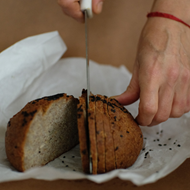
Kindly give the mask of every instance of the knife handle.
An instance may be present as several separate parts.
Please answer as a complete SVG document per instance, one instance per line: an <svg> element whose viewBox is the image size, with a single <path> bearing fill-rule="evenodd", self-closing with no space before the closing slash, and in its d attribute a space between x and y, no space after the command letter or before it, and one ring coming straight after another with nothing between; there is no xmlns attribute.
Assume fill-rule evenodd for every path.
<svg viewBox="0 0 190 190"><path fill-rule="evenodd" d="M92 0L80 0L80 3L81 11L85 11L86 9L88 17L88 18L92 18L93 17L92 6Z"/></svg>

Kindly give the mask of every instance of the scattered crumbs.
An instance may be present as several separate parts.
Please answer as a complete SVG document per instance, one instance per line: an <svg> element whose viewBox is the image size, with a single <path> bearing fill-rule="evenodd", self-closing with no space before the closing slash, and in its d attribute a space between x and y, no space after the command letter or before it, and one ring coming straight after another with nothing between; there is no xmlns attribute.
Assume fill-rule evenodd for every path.
<svg viewBox="0 0 190 190"><path fill-rule="evenodd" d="M148 154L150 153L148 152L146 152L144 158L146 159Z"/></svg>
<svg viewBox="0 0 190 190"><path fill-rule="evenodd" d="M163 133L163 130L159 131L162 133Z"/></svg>
<svg viewBox="0 0 190 190"><path fill-rule="evenodd" d="M171 138L167 139L170 140L171 140Z"/></svg>
<svg viewBox="0 0 190 190"><path fill-rule="evenodd" d="M74 168L73 171L76 171Z"/></svg>
<svg viewBox="0 0 190 190"><path fill-rule="evenodd" d="M155 142L156 142L156 140L152 140Z"/></svg>
<svg viewBox="0 0 190 190"><path fill-rule="evenodd" d="M72 156L72 158L75 158L75 156Z"/></svg>
<svg viewBox="0 0 190 190"><path fill-rule="evenodd" d="M164 146L167 146L167 144L164 144Z"/></svg>
<svg viewBox="0 0 190 190"><path fill-rule="evenodd" d="M64 163L64 161L61 162Z"/></svg>
<svg viewBox="0 0 190 190"><path fill-rule="evenodd" d="M154 151L151 149L149 149L149 151Z"/></svg>
<svg viewBox="0 0 190 190"><path fill-rule="evenodd" d="M41 151L38 152L41 153Z"/></svg>
<svg viewBox="0 0 190 190"><path fill-rule="evenodd" d="M64 166L67 167L68 167L68 165Z"/></svg>
<svg viewBox="0 0 190 190"><path fill-rule="evenodd" d="M169 148L169 150L172 150L172 148Z"/></svg>
<svg viewBox="0 0 190 190"><path fill-rule="evenodd" d="M162 146L162 144L158 144L158 146Z"/></svg>
<svg viewBox="0 0 190 190"><path fill-rule="evenodd" d="M158 134L159 134L159 132L155 133Z"/></svg>
<svg viewBox="0 0 190 190"><path fill-rule="evenodd" d="M64 155L63 158L66 158Z"/></svg>
<svg viewBox="0 0 190 190"><path fill-rule="evenodd" d="M146 149L144 148L141 150L144 151Z"/></svg>
<svg viewBox="0 0 190 190"><path fill-rule="evenodd" d="M148 152L146 152L145 155L145 157L150 153Z"/></svg>
<svg viewBox="0 0 190 190"><path fill-rule="evenodd" d="M156 140L159 141L159 139Z"/></svg>
<svg viewBox="0 0 190 190"><path fill-rule="evenodd" d="M145 140L148 138L144 137Z"/></svg>
<svg viewBox="0 0 190 190"><path fill-rule="evenodd" d="M181 147L181 145L179 144L176 146Z"/></svg>

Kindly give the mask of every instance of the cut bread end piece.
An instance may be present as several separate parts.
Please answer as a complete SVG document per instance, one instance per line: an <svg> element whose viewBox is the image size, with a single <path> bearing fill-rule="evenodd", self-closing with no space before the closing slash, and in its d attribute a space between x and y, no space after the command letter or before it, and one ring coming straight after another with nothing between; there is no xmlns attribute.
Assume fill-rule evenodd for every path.
<svg viewBox="0 0 190 190"><path fill-rule="evenodd" d="M6 151L7 157L10 162L16 169L20 171L24 171L32 167L38 166L42 166L53 160L76 145L78 144L77 116L77 100L72 96L68 96L65 94L58 94L52 96L44 97L30 102L19 112L11 118L8 124L7 128L5 141Z"/></svg>

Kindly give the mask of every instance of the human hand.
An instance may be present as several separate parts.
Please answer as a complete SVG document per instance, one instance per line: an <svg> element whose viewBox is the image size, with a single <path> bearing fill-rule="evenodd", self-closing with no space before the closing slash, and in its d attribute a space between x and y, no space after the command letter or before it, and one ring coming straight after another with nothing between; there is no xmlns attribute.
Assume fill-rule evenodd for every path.
<svg viewBox="0 0 190 190"><path fill-rule="evenodd" d="M136 60L130 83L126 91L116 98L121 104L126 105L133 103L140 98L139 109L138 115L136 119L139 124L143 126L150 126L158 124L165 121L170 117L179 117L190 110L190 29L181 23L171 20L163 18L153 17L155 18L149 18L143 30L140 38Z"/></svg>
<svg viewBox="0 0 190 190"><path fill-rule="evenodd" d="M70 16L76 20L80 22L84 22L84 16L81 10L80 9L80 0L58 0L58 4L62 7L63 12L67 15ZM92 10L94 14L98 14L101 13L103 4L103 0L92 0Z"/></svg>

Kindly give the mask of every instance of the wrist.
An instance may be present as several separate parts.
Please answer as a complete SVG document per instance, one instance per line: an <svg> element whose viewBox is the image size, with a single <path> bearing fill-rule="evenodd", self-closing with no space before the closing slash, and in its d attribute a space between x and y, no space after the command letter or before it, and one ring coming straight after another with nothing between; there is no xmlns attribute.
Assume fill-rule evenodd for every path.
<svg viewBox="0 0 190 190"><path fill-rule="evenodd" d="M151 10L153 12L159 12L171 14L187 23L189 26L190 24L190 1L188 0L156 0L155 1Z"/></svg>

